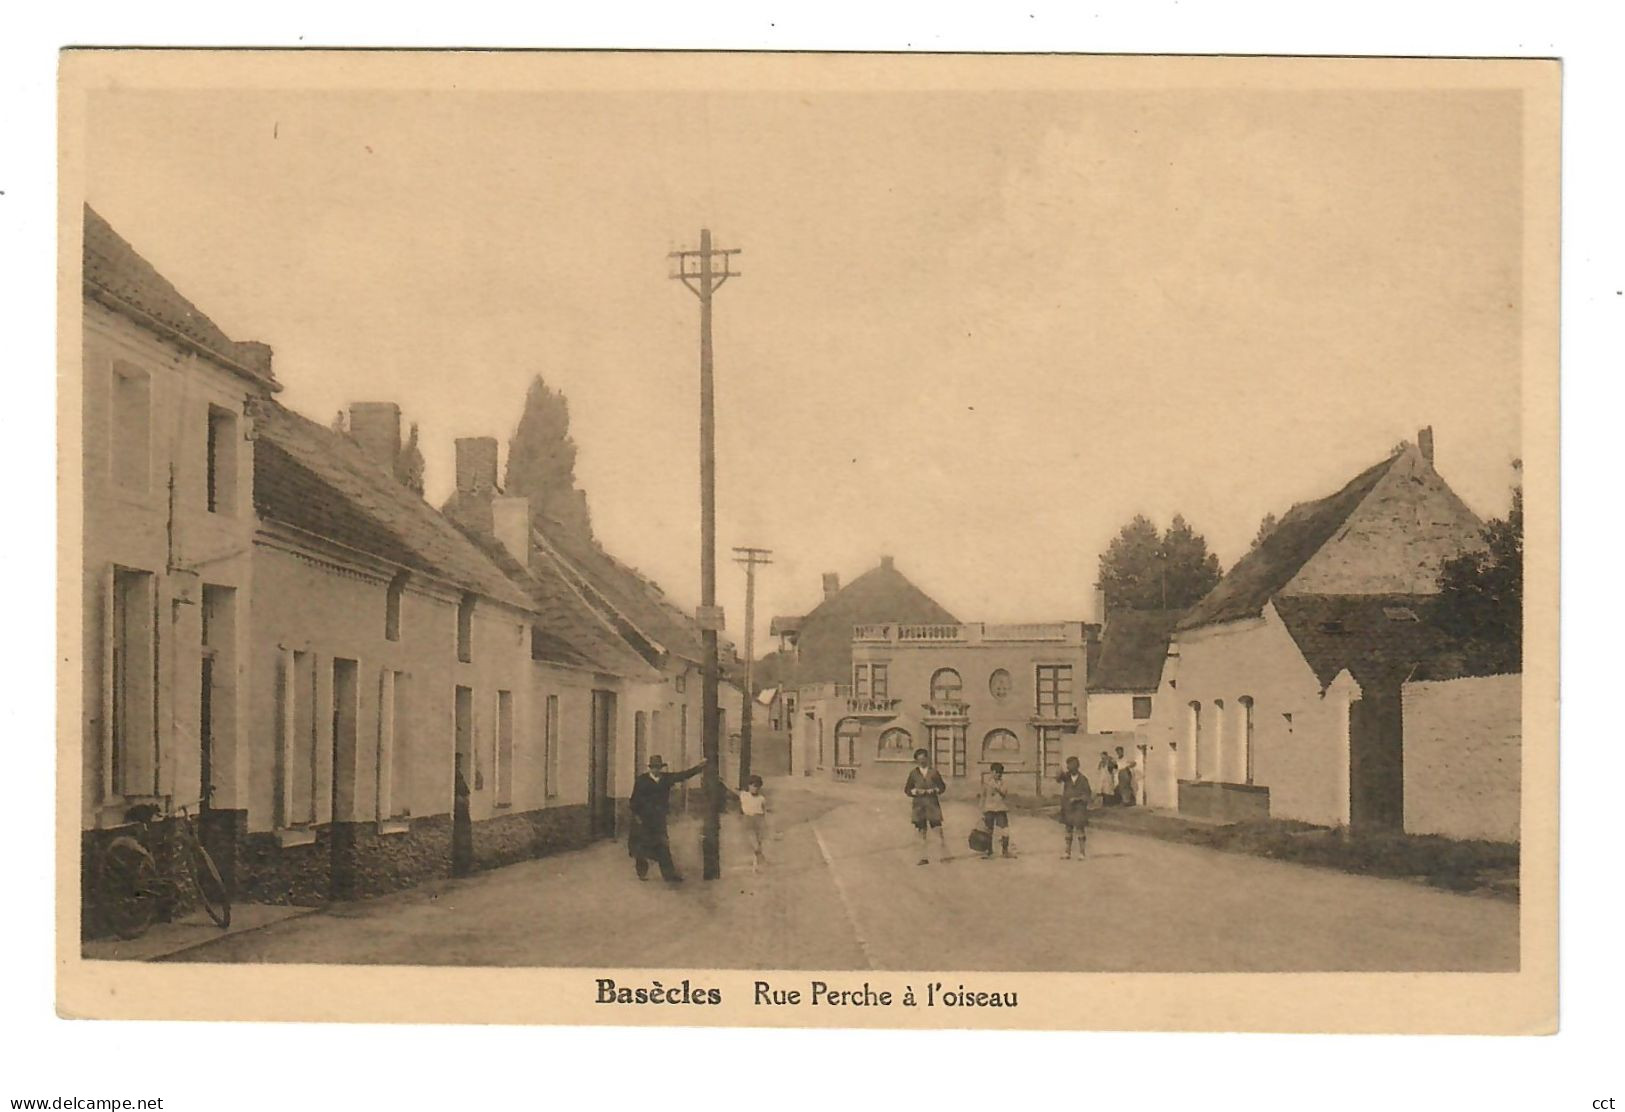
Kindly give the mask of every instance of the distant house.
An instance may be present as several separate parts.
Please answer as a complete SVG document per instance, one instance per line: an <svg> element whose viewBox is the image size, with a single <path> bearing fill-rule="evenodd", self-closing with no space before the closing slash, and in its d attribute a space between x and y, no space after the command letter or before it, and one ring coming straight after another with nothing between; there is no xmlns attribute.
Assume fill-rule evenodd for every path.
<svg viewBox="0 0 1625 1112"><path fill-rule="evenodd" d="M1175 625L1147 733L1155 750L1147 770L1154 802L1177 799L1180 810L1222 817L1269 815L1323 824L1397 829L1403 822L1404 787L1399 685L1432 669L1450 668L1457 651L1429 620L1441 562L1478 543L1481 523L1435 470L1431 429L1322 499L1292 507L1271 533Z"/></svg>
<svg viewBox="0 0 1625 1112"><path fill-rule="evenodd" d="M1109 612L1091 645L1087 689L1087 734L1079 739L1079 755L1086 774L1096 779L1099 766L1098 753L1103 750L1113 754L1121 746L1140 772L1135 778L1139 801L1154 806L1172 806L1172 792L1157 796L1158 785L1149 782L1143 771L1150 767L1155 744L1150 735L1164 663L1173 631L1185 612L1177 610L1138 611L1124 609Z"/></svg>
<svg viewBox="0 0 1625 1112"><path fill-rule="evenodd" d="M809 774L831 766L833 729L842 713L833 700L847 698L854 679L853 633L857 626L890 622L914 624L958 624L953 615L899 572L889 555L877 565L843 588L836 572L823 574L823 600L804 615L773 617L769 632L781 640L776 678L783 688L784 716L791 732L790 766L793 774Z"/></svg>

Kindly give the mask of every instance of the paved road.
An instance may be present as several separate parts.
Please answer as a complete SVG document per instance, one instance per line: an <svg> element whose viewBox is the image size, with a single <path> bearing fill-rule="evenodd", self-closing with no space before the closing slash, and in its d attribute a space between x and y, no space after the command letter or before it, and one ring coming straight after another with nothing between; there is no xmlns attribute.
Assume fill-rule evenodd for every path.
<svg viewBox="0 0 1625 1112"><path fill-rule="evenodd" d="M691 879L681 886L636 881L622 845L609 844L302 917L188 951L171 960L413 964L855 969L950 969L1192 972L1510 970L1517 965L1517 907L1511 903L1153 840L1133 834L1097 830L1084 860L1061 861L1058 825L1041 817L1015 816L1016 860L980 861L963 846L973 815L968 802L946 804L953 859L920 867L902 793L785 779L772 785L776 832L767 869L751 871L734 815L727 821L724 878L700 882L696 827L674 825L676 859Z"/></svg>

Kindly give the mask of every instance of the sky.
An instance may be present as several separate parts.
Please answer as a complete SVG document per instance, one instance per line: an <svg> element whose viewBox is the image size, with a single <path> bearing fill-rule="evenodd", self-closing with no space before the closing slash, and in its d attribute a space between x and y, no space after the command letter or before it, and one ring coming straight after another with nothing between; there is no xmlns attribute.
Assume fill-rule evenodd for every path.
<svg viewBox="0 0 1625 1112"><path fill-rule="evenodd" d="M884 556L962 620L1088 619L1099 553L1132 515L1185 515L1229 568L1267 514L1328 493L1430 424L1440 473L1482 517L1504 513L1520 444L1522 150L1516 93L1164 87L1051 91L623 91L107 89L87 101L86 199L231 337L270 343L284 403L324 422L353 401L395 400L419 427L431 502L451 492L455 437L512 435L530 378L538 374L569 399L578 470L601 542L688 607L699 599L697 301L668 274L668 251L696 245L701 226L744 254L715 304L719 544L772 548L774 564L758 572L757 647L773 614L802 614L818 602L823 571L850 581ZM744 572L724 560L717 574L731 637L743 638Z"/></svg>

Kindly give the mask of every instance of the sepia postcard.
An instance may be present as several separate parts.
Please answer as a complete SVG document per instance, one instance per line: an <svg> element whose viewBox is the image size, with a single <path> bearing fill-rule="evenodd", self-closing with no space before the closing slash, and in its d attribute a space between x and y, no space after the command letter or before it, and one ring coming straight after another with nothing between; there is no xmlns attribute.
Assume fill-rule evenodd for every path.
<svg viewBox="0 0 1625 1112"><path fill-rule="evenodd" d="M58 1009L65 1017L675 1025L1548 1033L1557 1029L1558 63L1541 60L1004 55L67 49L60 63Z"/></svg>

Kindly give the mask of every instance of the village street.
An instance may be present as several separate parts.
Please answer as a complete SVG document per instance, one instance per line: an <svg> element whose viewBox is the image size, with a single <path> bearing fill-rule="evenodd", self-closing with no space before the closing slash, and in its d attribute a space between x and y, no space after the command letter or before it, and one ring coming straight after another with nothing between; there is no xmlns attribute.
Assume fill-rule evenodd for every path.
<svg viewBox="0 0 1625 1112"><path fill-rule="evenodd" d="M964 847L973 816L969 800L945 803L952 861L920 867L902 791L794 779L770 780L776 833L769 866L753 874L734 814L725 817L724 878L701 882L697 824L673 823L673 849L687 883L637 882L623 843L607 843L459 880L433 882L386 898L347 904L193 948L170 960L197 961L549 966L1132 971L1472 971L1516 969L1519 908L1510 902L1443 892L1408 882L1362 877L1096 829L1085 860L1060 860L1059 826L1047 817L1013 817L1017 859L982 861Z"/></svg>

